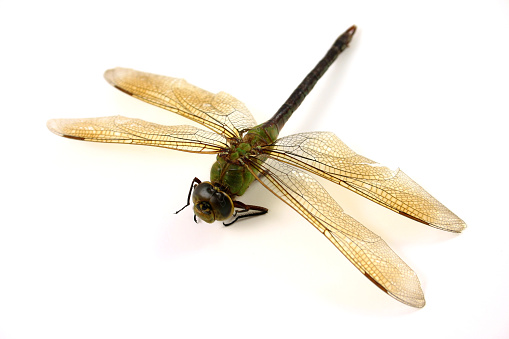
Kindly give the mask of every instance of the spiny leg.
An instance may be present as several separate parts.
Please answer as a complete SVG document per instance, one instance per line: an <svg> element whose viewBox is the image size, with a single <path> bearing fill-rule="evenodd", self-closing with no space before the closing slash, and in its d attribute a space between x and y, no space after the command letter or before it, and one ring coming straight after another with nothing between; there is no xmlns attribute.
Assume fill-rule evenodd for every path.
<svg viewBox="0 0 509 339"><path fill-rule="evenodd" d="M236 222L238 219L255 216L266 214L268 211L268 209L264 207L253 205L247 205L239 201L234 201L234 206L235 208L239 208L243 209L235 212L235 219L232 221L228 223L223 223L224 226L229 226Z"/></svg>
<svg viewBox="0 0 509 339"><path fill-rule="evenodd" d="M190 205L190 200L192 192L195 186L195 184L200 184L201 182L201 180L196 177L192 180L192 181L188 195L187 200L187 204L179 210L175 212L175 214L179 213L181 211L186 208L186 207ZM195 223L196 221L196 215L195 217Z"/></svg>

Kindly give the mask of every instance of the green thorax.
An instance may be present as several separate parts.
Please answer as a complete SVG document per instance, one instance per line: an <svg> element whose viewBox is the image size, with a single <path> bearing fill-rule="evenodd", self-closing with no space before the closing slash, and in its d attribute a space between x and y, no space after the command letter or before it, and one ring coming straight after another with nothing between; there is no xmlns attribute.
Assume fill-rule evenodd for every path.
<svg viewBox="0 0 509 339"><path fill-rule="evenodd" d="M228 153L218 155L211 169L210 180L213 184L218 184L223 187L226 193L231 196L238 196L243 195L249 186L255 179L252 173L245 167L252 161L264 162L263 156L260 152L261 147L271 144L277 139L278 131L275 125L268 126L261 124L247 131L243 138L232 142ZM251 166L251 168L256 175L257 170Z"/></svg>

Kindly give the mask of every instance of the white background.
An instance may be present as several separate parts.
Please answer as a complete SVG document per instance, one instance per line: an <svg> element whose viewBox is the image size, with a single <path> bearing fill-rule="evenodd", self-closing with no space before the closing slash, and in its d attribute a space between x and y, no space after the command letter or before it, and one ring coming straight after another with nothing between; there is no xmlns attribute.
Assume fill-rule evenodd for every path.
<svg viewBox="0 0 509 339"><path fill-rule="evenodd" d="M509 336L508 306L509 286L507 119L509 111L509 5L507 1L303 1L259 1L242 3L238 1L102 1L76 2L0 0L0 109L1 117L0 298L0 338L277 338L375 338L500 338ZM469 224L463 235L447 234L402 217L331 184L323 184L346 211L383 238L419 275L428 304L421 310L409 308L384 294L354 268L321 234L284 204L255 184L241 200L270 207L270 213L226 228L219 224L193 223L191 208L175 216L173 212L183 206L191 181L196 175L206 181L213 157L140 147L88 143L59 138L44 127L48 118L105 116L119 114L166 124L188 123L185 119L131 98L110 87L101 76L105 69L120 66L178 77L213 92L225 90L246 103L259 123L272 115L333 42L337 36L354 23L359 28L349 48L338 59L284 129L282 135L306 131L331 130L357 152L387 165L398 166Z"/></svg>

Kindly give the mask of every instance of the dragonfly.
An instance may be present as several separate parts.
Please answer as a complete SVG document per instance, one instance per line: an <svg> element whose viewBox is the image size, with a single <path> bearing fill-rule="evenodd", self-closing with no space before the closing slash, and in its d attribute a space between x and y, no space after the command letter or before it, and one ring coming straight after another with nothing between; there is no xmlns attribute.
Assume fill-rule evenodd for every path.
<svg viewBox="0 0 509 339"><path fill-rule="evenodd" d="M75 119L50 119L46 125L53 133L68 138L87 141L152 146L187 152L216 155L216 160L211 168L209 182L194 178L187 196L187 203L180 211L192 203L195 222L197 217L206 222L222 221L227 227L241 218L251 217L267 213L267 207L251 205L238 200L253 182L257 182L297 212L323 234L359 271L384 292L402 303L419 308L425 305L424 295L417 275L381 238L346 213L321 185L315 177L327 179L401 215L430 226L446 231L459 233L467 226L463 221L399 169L390 169L354 152L334 134L329 132L307 132L278 137L282 128L325 72L350 43L357 27L353 25L337 38L326 54L303 80L277 112L266 122L258 124L243 103L225 92L212 93L190 84L183 79L152 74L124 68L107 69L104 76L109 83L128 95L185 117L207 128L202 129L189 125L167 126L122 116Z"/></svg>

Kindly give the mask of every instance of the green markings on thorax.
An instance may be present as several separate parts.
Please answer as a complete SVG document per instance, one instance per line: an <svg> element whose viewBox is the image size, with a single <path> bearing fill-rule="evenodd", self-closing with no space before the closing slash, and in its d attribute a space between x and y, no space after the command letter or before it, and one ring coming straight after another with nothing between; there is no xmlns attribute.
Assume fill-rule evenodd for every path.
<svg viewBox="0 0 509 339"><path fill-rule="evenodd" d="M243 195L249 186L255 179L253 176L242 164L238 163L238 164L227 161L224 156L218 155L216 161L211 168L210 179L212 183L218 183L226 189L226 193L231 196Z"/></svg>
<svg viewBox="0 0 509 339"><path fill-rule="evenodd" d="M270 144L276 140L278 132L276 126L267 126L259 125L254 127L246 133L241 142L237 144L233 144L227 155L225 154L218 155L216 161L211 168L210 179L212 183L217 183L226 189L229 196L238 196L243 195L249 186L256 179L246 167L246 162L253 161L264 161L260 157L256 157L258 148ZM256 169L252 168L256 173Z"/></svg>

